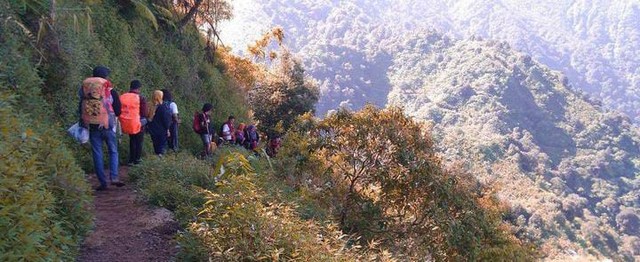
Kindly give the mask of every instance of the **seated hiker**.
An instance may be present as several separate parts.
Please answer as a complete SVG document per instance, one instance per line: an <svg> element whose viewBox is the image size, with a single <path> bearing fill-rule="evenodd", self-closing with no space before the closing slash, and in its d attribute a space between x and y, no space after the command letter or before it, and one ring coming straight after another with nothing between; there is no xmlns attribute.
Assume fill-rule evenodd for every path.
<svg viewBox="0 0 640 262"><path fill-rule="evenodd" d="M259 135L255 126L253 125L249 125L245 130L245 136L244 134L245 141L244 145L246 149L254 151L257 148L259 140Z"/></svg>
<svg viewBox="0 0 640 262"><path fill-rule="evenodd" d="M209 103L205 103L202 108L202 112L196 112L194 116L193 123L193 131L200 135L203 145L203 149L202 156L210 156L214 148L212 148L212 133L210 127L210 116L212 112L213 106Z"/></svg>
<svg viewBox="0 0 640 262"><path fill-rule="evenodd" d="M225 142L229 143L233 143L235 139L235 134L234 125L235 117L233 116L229 116L227 122L224 123L221 128L220 136Z"/></svg>
<svg viewBox="0 0 640 262"><path fill-rule="evenodd" d="M241 122L235 132L235 144L241 146L244 144L245 140L244 132L245 128L245 124Z"/></svg>

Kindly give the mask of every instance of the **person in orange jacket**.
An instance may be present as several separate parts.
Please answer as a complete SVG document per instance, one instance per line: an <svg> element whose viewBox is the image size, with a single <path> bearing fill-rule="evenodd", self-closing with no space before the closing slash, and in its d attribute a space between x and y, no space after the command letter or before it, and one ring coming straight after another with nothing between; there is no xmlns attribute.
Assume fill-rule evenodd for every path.
<svg viewBox="0 0 640 262"><path fill-rule="evenodd" d="M130 166L142 163L141 162L144 136L144 126L147 121L146 117L148 112L146 100L144 96L140 95L140 90L143 84L138 80L133 80L130 84L130 88L128 92L120 96L122 108L120 117L120 120L123 132L129 134L129 152L128 165Z"/></svg>

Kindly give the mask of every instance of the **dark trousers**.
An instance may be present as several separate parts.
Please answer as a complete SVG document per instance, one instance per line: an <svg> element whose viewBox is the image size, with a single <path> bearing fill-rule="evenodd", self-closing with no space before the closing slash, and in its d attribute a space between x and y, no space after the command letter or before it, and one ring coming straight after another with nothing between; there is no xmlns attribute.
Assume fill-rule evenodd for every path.
<svg viewBox="0 0 640 262"><path fill-rule="evenodd" d="M142 154L142 150L144 137L144 131L143 133L142 131L137 134L131 135L129 135L130 140L129 147L129 158L128 162L136 164L140 163Z"/></svg>
<svg viewBox="0 0 640 262"><path fill-rule="evenodd" d="M178 151L178 127L177 123L173 122L170 127L169 132L170 132L170 136L168 139L168 147L175 152L176 151Z"/></svg>
<svg viewBox="0 0 640 262"><path fill-rule="evenodd" d="M165 148L167 145L167 139L166 132L165 130L165 135L155 135L151 132L151 138L153 143L154 151L156 155L161 155L165 153Z"/></svg>

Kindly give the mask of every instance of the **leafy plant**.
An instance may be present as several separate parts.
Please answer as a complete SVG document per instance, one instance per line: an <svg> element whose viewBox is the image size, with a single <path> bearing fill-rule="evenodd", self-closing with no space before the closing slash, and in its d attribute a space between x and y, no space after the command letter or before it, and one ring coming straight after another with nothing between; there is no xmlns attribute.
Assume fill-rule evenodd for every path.
<svg viewBox="0 0 640 262"><path fill-rule="evenodd" d="M309 261L351 261L358 257L355 253L345 250L342 233L332 226L323 227L309 221L302 221L290 205L280 202L268 202L263 190L255 181L256 174L246 158L237 152L221 156L215 169L220 180L215 190L203 190L206 200L197 220L190 224L187 232L180 238L190 243L196 242L198 249L186 250L185 255L191 260L195 254L200 260L226 261L231 260L286 260L303 259Z"/></svg>
<svg viewBox="0 0 640 262"><path fill-rule="evenodd" d="M81 240L92 225L90 190L83 173L70 151L63 142L62 129L50 116L50 108L45 101L41 91L43 82L38 73L38 56L31 55L38 52L29 36L24 34L24 28L11 20L17 17L10 9L2 8L0 13L3 23L0 27L0 54L3 58L0 63L0 111L3 116L0 120L0 206L0 260L7 261L22 260L39 261L73 260Z"/></svg>
<svg viewBox="0 0 640 262"><path fill-rule="evenodd" d="M501 228L498 203L490 197L481 197L466 182L460 184L459 180L472 178L445 171L435 153L432 141L424 131L424 127L404 115L401 109L393 108L382 110L369 106L358 112L342 110L320 121L302 117L289 134L294 136L292 144L286 143L285 148L289 146L296 149L282 154L296 160L296 169L285 169L301 189L319 191L313 196L330 199L333 204L327 205L344 232L362 236L362 241L379 241L382 246L399 254L414 258L431 257L438 260L451 259L467 259L474 260L499 254L503 259L530 260L533 254Z"/></svg>

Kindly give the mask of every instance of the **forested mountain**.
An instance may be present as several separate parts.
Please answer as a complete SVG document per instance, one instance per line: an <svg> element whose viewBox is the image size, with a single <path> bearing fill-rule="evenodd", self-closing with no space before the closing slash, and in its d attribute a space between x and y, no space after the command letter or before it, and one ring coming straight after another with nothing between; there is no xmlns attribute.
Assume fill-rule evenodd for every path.
<svg viewBox="0 0 640 262"><path fill-rule="evenodd" d="M110 79L119 93L125 92L132 78L143 82L143 96L162 88L171 89L184 121L179 127L180 152L152 155L150 139L145 139L143 162L130 168L126 188L137 193L141 201L170 210L181 230L172 236L180 250L176 261L296 260L315 261L506 261L610 259L631 261L640 259L640 135L628 116L605 109L614 102L631 109L638 98L627 92L637 86L637 10L637 2L539 3L518 1L430 1L298 0L238 1L234 12L240 25L226 28L221 39L215 39L218 22L233 16L227 1L199 0L10 0L0 4L0 129L0 260L75 260L83 240L94 226L93 192L88 179L94 171L90 151L63 133L78 117L78 85L98 64L111 67ZM259 146L252 150L223 142L213 155L207 154L214 146L192 131L191 112L196 120L204 102L212 103L211 127L220 127L230 114L264 132ZM260 40L250 47L253 58L235 56L219 42L245 50L244 36ZM129 154L126 135L118 147L121 165ZM583 93L603 94L605 105ZM316 117L309 112L320 98ZM320 80L318 87L304 72ZM152 252L143 245L129 248ZM269 28L280 24L284 30Z"/></svg>
<svg viewBox="0 0 640 262"><path fill-rule="evenodd" d="M557 70L564 72L575 86L602 101L607 107L620 110L636 121L640 115L640 59L640 0L619 1L597 0L567 1L493 0L471 1L446 0L406 1L391 0L385 1L314 1L298 0L294 1L272 0L266 1L245 0L233 2L237 8L236 17L223 32L226 41L238 49L244 49L248 40L257 39L258 32L277 25L282 26L289 35L288 44L305 59L313 76L323 81L322 89L324 96L318 106L319 112L325 112L340 104L361 107L364 101L370 101L383 106L389 86L384 80L389 62L401 46L389 41L407 33L412 34L433 28L457 38L465 39L475 36L507 42L517 50L531 54L533 58ZM380 92L372 97L371 92Z"/></svg>
<svg viewBox="0 0 640 262"><path fill-rule="evenodd" d="M497 186L503 199L508 200L515 211L510 217L519 233L541 242L552 257L577 252L583 255L594 250L609 257L618 254L638 255L638 223L640 179L638 175L640 135L627 118L616 112L603 112L599 105L586 99L580 92L576 92L563 75L540 64L527 55L516 52L503 43L476 40L454 41L435 33L414 36L405 43L410 51L400 52L392 65L389 77L393 88L389 96L389 104L403 106L407 114L431 123L441 153L453 163L461 163L471 170L480 180Z"/></svg>
<svg viewBox="0 0 640 262"><path fill-rule="evenodd" d="M505 227L502 215L507 208L492 194L485 194L474 178L460 170L445 170L431 137L420 122L410 118L400 108L380 109L370 106L358 112L344 110L321 120L309 113L318 99L317 86L305 76L303 65L281 44L282 30L273 30L251 49L262 56L252 60L235 56L214 43L212 30L201 31L204 23L215 26L218 13L231 14L222 1L161 1L80 0L26 1L0 2L0 100L0 256L0 261L71 261L155 259L185 261L251 261L256 260L353 261L488 260L531 261L538 256L537 246L517 237ZM78 86L97 66L112 73L98 75L111 81L116 92L123 94L132 78L142 82L142 95L153 93L157 116L161 112L156 89L170 88L184 123L179 125L180 152L151 153L152 139L144 139L142 162L125 168L130 137L118 135L115 130L90 127L89 136L96 148L95 136L118 138L119 169L124 184L91 188L94 169L101 168L99 160L92 166L93 151L63 133L69 126L78 122ZM209 128L218 127L231 114L241 122L258 125L263 140L251 150L231 143L221 143L214 154L208 154L215 144L203 144L198 126L202 108L213 108ZM162 226L140 223L152 211L137 210L133 195L142 203L161 207ZM282 136L282 150L278 150L279 139L268 140L275 135ZM172 245L176 250L157 250Z"/></svg>
<svg viewBox="0 0 640 262"><path fill-rule="evenodd" d="M602 256L615 258L638 259L640 247L639 229L640 187L640 137L632 122L638 111L638 60L640 27L638 21L639 3L635 1L549 1L540 3L531 1L286 1L272 0L257 5L250 1L238 1L241 10L249 10L250 17L239 12L233 25L226 28L231 44L240 49L251 35L243 35L241 28L255 29L282 26L287 33L289 46L303 58L310 74L319 80L322 94L317 109L320 114L341 107L358 109L368 101L380 106L393 105L402 106L407 114L430 123L440 151L452 165L461 165L470 170L482 181L497 187L502 198L510 202L514 212L506 217L512 221L515 232L542 245L547 258ZM625 113L616 113L608 108L621 109Z"/></svg>

